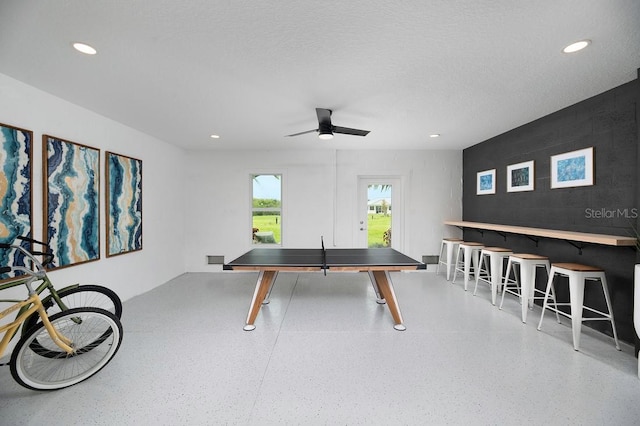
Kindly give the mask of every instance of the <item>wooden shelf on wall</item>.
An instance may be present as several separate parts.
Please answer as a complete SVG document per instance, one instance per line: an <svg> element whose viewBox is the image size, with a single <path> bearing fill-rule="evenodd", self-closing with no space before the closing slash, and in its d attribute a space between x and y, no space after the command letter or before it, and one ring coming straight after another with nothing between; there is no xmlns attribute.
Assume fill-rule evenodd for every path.
<svg viewBox="0 0 640 426"><path fill-rule="evenodd" d="M637 240L635 237L578 232L539 228L486 223L463 221L450 221L445 221L444 224L461 228L469 228L481 230L488 230L506 234L517 234L535 237L549 238L584 243L600 244L611 246L636 246Z"/></svg>

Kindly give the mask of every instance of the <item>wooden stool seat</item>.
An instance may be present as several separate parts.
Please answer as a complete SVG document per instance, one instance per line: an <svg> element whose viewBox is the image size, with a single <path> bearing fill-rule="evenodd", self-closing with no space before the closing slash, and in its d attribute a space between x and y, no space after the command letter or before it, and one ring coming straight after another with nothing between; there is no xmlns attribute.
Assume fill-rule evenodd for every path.
<svg viewBox="0 0 640 426"><path fill-rule="evenodd" d="M511 255L512 257L525 260L548 260L548 257L540 255L524 253L518 253Z"/></svg>
<svg viewBox="0 0 640 426"><path fill-rule="evenodd" d="M553 266L571 271L582 272L605 272L602 268L586 265L575 263L553 263L552 266Z"/></svg>

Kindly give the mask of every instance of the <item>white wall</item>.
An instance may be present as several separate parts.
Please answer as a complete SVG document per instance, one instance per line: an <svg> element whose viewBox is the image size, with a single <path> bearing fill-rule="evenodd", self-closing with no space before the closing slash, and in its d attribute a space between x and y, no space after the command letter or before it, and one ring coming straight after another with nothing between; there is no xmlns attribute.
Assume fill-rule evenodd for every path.
<svg viewBox="0 0 640 426"><path fill-rule="evenodd" d="M51 277L55 284L60 287L74 282L101 284L113 289L125 300L163 283L185 271L183 252L184 246L183 212L185 179L184 174L184 151L173 146L1 74L0 75L0 122L33 131L33 236L37 239L43 238L42 135L46 134L90 146L101 150L101 170L100 219L101 259L52 272ZM104 175L104 151L109 151L140 159L143 163L143 251L107 258L105 254Z"/></svg>
<svg viewBox="0 0 640 426"><path fill-rule="evenodd" d="M357 208L358 176L390 175L402 178L404 207L404 253L420 259L422 255L438 254L440 241L443 236L458 236L459 232L441 224L446 219L460 219L462 212L462 151L412 151L318 150L314 151L290 150L284 151L195 151L187 153L187 179L189 187L185 210L186 266L187 271L220 271L220 266L206 264L206 255L224 255L227 262L251 248L251 173L283 173L283 246L288 247L318 247L322 235L326 246L353 247L357 244L358 223Z"/></svg>

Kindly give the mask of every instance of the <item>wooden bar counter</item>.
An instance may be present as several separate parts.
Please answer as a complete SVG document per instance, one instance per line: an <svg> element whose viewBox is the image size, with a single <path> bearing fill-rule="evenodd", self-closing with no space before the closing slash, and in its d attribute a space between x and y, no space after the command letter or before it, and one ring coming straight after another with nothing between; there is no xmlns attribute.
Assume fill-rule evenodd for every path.
<svg viewBox="0 0 640 426"><path fill-rule="evenodd" d="M529 227L505 225L465 221L456 221L450 220L443 223L447 225L455 226L461 228L468 228L494 231L498 233L509 234L516 234L525 235L531 237L540 237L565 240L569 242L588 243L599 244L613 246L635 246L637 241L636 237L588 233Z"/></svg>

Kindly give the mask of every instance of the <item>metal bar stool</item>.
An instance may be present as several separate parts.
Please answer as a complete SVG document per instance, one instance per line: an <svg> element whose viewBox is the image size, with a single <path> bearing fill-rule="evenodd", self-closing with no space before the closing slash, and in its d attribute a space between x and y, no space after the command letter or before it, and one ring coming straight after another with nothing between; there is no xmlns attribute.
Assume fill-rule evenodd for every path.
<svg viewBox="0 0 640 426"><path fill-rule="evenodd" d="M596 267L574 263L552 263L544 299L544 302L539 324L537 328L540 331L544 315L546 308L572 319L573 344L575 351L579 350L582 322L589 321L605 320L611 323L616 349L620 350L612 309L605 273L603 269ZM585 285L587 281L598 281L601 283L608 312L603 312L584 305L584 297ZM570 303L549 303L549 297L552 285L556 274L568 277L569 283ZM583 317L584 309L599 316L596 317ZM570 313L567 313L557 308L560 306L570 306Z"/></svg>
<svg viewBox="0 0 640 426"><path fill-rule="evenodd" d="M461 272L464 276L464 290L467 291L467 286L472 272L475 278L478 270L479 256L480 252L484 246L483 244L475 242L466 242L464 241L459 243L458 250L452 283L455 283L457 272Z"/></svg>
<svg viewBox="0 0 640 426"><path fill-rule="evenodd" d="M453 258L454 256L454 252L457 248L457 246L464 240L452 238L443 238L441 244L441 249L438 263L436 271L436 275L439 273L440 265L445 265L446 269L446 279L450 280L451 267L454 266ZM445 259L443 255L447 255Z"/></svg>
<svg viewBox="0 0 640 426"><path fill-rule="evenodd" d="M548 278L550 271L550 263L548 257L534 254L522 254L514 254L509 257L503 283L503 289L501 301L499 309L503 306L505 294L508 293L518 296L520 300L522 311L522 322L526 323L527 314L529 309L533 308L533 302L537 299L542 300L545 296L540 296L536 297L536 293L544 295L544 291L535 288L537 268L544 268ZM552 285L550 291L550 298L556 303L554 285ZM510 280L511 271L513 271L514 279ZM559 315L556 311L557 322L560 322Z"/></svg>
<svg viewBox="0 0 640 426"><path fill-rule="evenodd" d="M498 247L486 247L481 250L478 272L476 276L476 282L474 292L474 296L476 295L478 284L481 280L491 285L492 305L496 305L497 294L502 284L504 260L514 253L510 249ZM488 264L487 262L486 257L490 258Z"/></svg>

